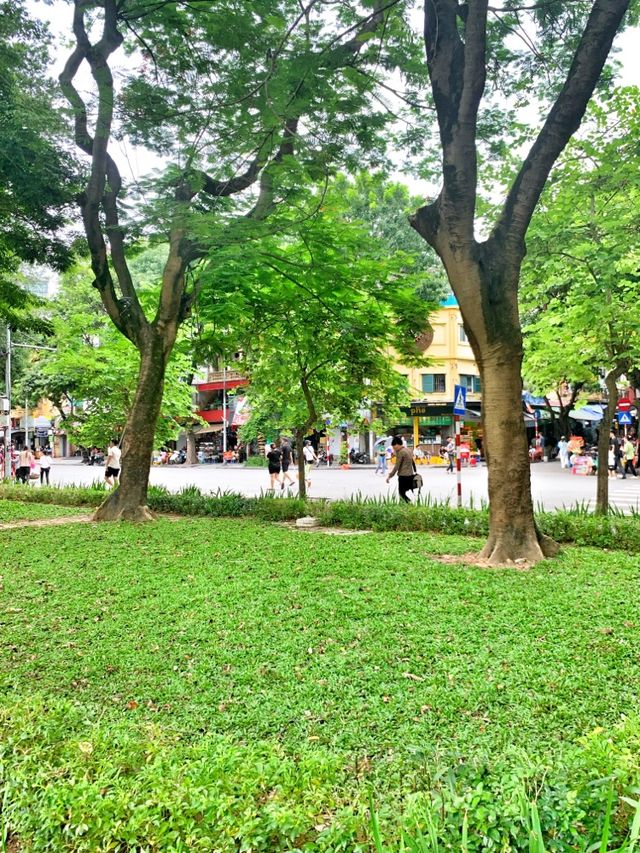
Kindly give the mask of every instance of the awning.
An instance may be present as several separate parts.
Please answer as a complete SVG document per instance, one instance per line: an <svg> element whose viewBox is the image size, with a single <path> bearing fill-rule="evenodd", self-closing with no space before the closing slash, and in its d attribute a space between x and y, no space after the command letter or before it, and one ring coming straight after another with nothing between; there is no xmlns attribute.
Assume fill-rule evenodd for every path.
<svg viewBox="0 0 640 853"><path fill-rule="evenodd" d="M586 406L578 410L571 410L569 413L569 417L575 420L590 422L600 422L603 418L603 410L601 406L595 405L590 406Z"/></svg>
<svg viewBox="0 0 640 853"><path fill-rule="evenodd" d="M209 424L197 428L193 430L195 435L201 435L220 432L223 428L223 424Z"/></svg>

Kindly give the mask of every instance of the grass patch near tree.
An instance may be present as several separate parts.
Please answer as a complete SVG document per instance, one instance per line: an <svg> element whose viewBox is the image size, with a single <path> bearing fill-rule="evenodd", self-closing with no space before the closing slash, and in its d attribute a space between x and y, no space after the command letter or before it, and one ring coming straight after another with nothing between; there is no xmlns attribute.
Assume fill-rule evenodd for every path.
<svg viewBox="0 0 640 853"><path fill-rule="evenodd" d="M16 500L0 500L0 524L5 524L23 521L29 521L42 519L57 518L69 516L75 516L84 514L82 510L78 508L63 507L56 505L52 505L32 503Z"/></svg>
<svg viewBox="0 0 640 853"><path fill-rule="evenodd" d="M546 832L546 850L586 849L576 844L600 837L610 795L614 835L624 836L633 816L633 789L640 781L640 730L632 717L638 708L640 613L636 602L640 557L576 547L530 571L490 570L435 562L437 553L466 553L474 546L469 538L397 533L344 537L288 530L254 521L187 519L140 526L125 524L4 531L0 545L4 579L0 609L0 775L5 839L12 833L39 849L102 850L397 850L432 830L446 849L493 850L529 850L533 801Z"/></svg>

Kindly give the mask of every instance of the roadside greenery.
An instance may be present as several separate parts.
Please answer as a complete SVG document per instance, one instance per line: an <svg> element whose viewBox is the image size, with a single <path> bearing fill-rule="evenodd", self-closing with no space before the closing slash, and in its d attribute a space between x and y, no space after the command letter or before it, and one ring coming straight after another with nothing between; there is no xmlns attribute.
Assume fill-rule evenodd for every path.
<svg viewBox="0 0 640 853"><path fill-rule="evenodd" d="M486 505L479 509L452 507L448 502L428 499L418 504L405 505L388 498L355 498L348 500L328 501L266 495L251 497L232 492L203 493L196 486L189 486L174 494L162 487L152 486L149 490L148 507L155 512L194 516L256 518L266 521L292 521L306 515L315 516L321 525L357 530L422 532L473 537L486 537L489 527L489 513ZM640 553L640 515L635 512L625 514L611 510L609 516L594 515L582 506L561 510L536 513L536 522L542 532L559 542ZM3 500L63 505L98 507L104 499L105 490L103 482L97 482L91 487L47 487L32 489L6 483L0 485L0 508Z"/></svg>
<svg viewBox="0 0 640 853"><path fill-rule="evenodd" d="M103 851L116 849L254 851L396 851L400 850L543 851L585 850L609 834L604 850L620 844L630 831L640 777L640 727L633 715L640 663L633 651L640 639L635 599L638 557L574 547L528 571L499 571L439 563L438 555L468 552L469 538L399 533L333 536L284 529L247 520L163 519L152 525L91 525L4 531L2 539L3 605L0 615L0 790L3 842L35 850Z"/></svg>

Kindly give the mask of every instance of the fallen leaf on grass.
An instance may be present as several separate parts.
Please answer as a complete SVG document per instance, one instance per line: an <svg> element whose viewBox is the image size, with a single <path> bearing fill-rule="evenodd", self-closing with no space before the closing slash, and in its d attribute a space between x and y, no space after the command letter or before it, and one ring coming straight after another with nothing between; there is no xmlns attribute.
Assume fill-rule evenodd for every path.
<svg viewBox="0 0 640 853"><path fill-rule="evenodd" d="M410 672L403 672L402 675L406 678L415 681L424 681L424 678Z"/></svg>
<svg viewBox="0 0 640 853"><path fill-rule="evenodd" d="M131 701L128 701L126 706L128 710L134 710L138 708L138 702L134 700L129 700Z"/></svg>

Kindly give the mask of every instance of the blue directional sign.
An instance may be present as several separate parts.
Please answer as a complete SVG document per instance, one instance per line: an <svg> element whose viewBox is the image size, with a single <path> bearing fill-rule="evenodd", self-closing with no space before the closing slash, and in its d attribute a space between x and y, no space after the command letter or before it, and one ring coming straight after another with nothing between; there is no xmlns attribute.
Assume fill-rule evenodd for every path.
<svg viewBox="0 0 640 853"><path fill-rule="evenodd" d="M633 419L629 412L618 412L617 417L619 425L632 425Z"/></svg>
<svg viewBox="0 0 640 853"><path fill-rule="evenodd" d="M454 398L453 415L464 415L466 410L466 387L459 385L454 385Z"/></svg>

